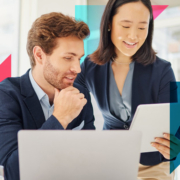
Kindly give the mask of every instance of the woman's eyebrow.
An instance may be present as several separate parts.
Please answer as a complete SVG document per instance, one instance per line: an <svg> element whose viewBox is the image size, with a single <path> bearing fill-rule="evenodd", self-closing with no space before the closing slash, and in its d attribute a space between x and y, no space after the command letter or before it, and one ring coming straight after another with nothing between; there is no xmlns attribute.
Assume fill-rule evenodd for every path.
<svg viewBox="0 0 180 180"><path fill-rule="evenodd" d="M128 20L123 20L119 22L123 22L134 23L132 21ZM147 24L149 23L145 21L144 21L138 23Z"/></svg>

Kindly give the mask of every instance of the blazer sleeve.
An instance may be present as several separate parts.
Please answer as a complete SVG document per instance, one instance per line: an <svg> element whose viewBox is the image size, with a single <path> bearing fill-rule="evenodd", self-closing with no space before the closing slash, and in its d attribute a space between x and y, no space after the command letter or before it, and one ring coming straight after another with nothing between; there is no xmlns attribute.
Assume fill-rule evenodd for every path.
<svg viewBox="0 0 180 180"><path fill-rule="evenodd" d="M83 62L81 64L81 73L78 74L75 80L75 83L77 83L84 87L85 89L89 91L89 90L86 83L86 65L89 58L88 59L88 55Z"/></svg>
<svg viewBox="0 0 180 180"><path fill-rule="evenodd" d="M168 62L165 67L162 74L160 82L158 97L158 103L162 103L177 102L177 87L175 78L174 73L171 67L171 64Z"/></svg>
<svg viewBox="0 0 180 180"><path fill-rule="evenodd" d="M22 118L22 114L20 106L18 102L5 92L0 90L0 164L4 166L5 174L5 180L19 180L19 172L18 151L18 145L17 134L19 130L24 129L23 127ZM40 129L62 129L63 131L63 127L61 125L54 116L51 116L42 126Z"/></svg>
<svg viewBox="0 0 180 180"><path fill-rule="evenodd" d="M162 75L160 83L158 98L158 103L171 103L178 102L177 93L177 86L173 70L172 71L171 65L172 64L168 63L165 68L162 74ZM176 157L170 160L167 159L162 156L164 162L165 161L172 161L176 159ZM177 133L180 133L180 129L178 130L179 132ZM176 133L176 137L178 137Z"/></svg>
<svg viewBox="0 0 180 180"><path fill-rule="evenodd" d="M83 111L84 115L83 115L85 120L85 124L83 128L84 129L89 129L93 130L95 129L94 122L95 118L94 120L93 110L91 102L91 100L89 92L86 90L85 89L85 93L84 93L87 100L87 103L84 108L85 108L85 111Z"/></svg>

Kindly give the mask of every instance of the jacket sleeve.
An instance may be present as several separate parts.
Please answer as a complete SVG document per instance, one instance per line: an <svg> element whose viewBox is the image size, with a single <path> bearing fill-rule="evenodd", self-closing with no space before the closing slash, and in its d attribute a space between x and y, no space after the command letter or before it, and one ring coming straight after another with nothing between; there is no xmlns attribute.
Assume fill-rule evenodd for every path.
<svg viewBox="0 0 180 180"><path fill-rule="evenodd" d="M0 164L4 166L5 174L5 180L19 180L19 172L18 151L18 145L17 134L19 130L24 129L23 126L23 122L22 117L21 108L18 102L5 92L0 90ZM52 115L46 122L44 122L40 129L62 129L63 131L63 128L56 118Z"/></svg>
<svg viewBox="0 0 180 180"><path fill-rule="evenodd" d="M88 60L88 58L89 60L88 55L83 62L81 64L81 73L78 74L75 80L75 84L76 83L82 86L87 90L89 91L86 83L86 63Z"/></svg>
<svg viewBox="0 0 180 180"><path fill-rule="evenodd" d="M173 103L178 102L177 93L177 86L173 70L172 71L171 65L172 64L168 63L163 71L160 83L158 98L158 103ZM166 159L162 156L164 162L165 161L171 161L177 159L175 158L174 158L170 160ZM178 132L176 135L176 137L178 137L177 134L179 134L180 132ZM179 131L180 131L180 129L178 130Z"/></svg>
<svg viewBox="0 0 180 180"><path fill-rule="evenodd" d="M161 78L159 90L158 97L158 103L162 103L177 102L177 87L175 78L174 73L171 67L171 65L172 64L168 63L167 64L163 71Z"/></svg>
<svg viewBox="0 0 180 180"><path fill-rule="evenodd" d="M86 90L85 89L85 93L84 93L87 100L87 103L84 108L85 108L85 111L83 111L84 114L85 124L83 128L84 129L90 129L94 130L95 129L94 122L95 118L94 120L93 110L91 102L91 100L89 92Z"/></svg>

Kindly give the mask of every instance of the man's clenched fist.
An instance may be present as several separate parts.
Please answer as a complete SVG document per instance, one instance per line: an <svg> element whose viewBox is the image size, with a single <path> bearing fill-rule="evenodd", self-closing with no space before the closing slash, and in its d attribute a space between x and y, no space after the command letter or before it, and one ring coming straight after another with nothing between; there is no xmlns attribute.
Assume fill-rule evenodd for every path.
<svg viewBox="0 0 180 180"><path fill-rule="evenodd" d="M54 110L53 114L58 120L64 128L65 129L66 129L69 123L78 116L87 102L88 101L84 98L84 94L80 93L79 90L71 86L60 91L57 89L55 89L54 106Z"/></svg>

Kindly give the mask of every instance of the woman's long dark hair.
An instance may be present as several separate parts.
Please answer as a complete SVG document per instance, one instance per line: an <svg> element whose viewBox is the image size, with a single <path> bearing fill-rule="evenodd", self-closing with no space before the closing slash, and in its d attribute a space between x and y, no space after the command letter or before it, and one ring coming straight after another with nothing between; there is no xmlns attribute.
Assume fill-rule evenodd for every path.
<svg viewBox="0 0 180 180"><path fill-rule="evenodd" d="M101 20L100 31L100 40L99 45L96 51L90 55L90 60L97 64L102 65L108 62L112 57L116 58L117 56L115 52L114 44L112 43L111 38L111 33L108 32L108 29L109 23L112 23L112 19L115 14L117 14L117 12L118 8L124 4L132 2L136 2L140 1L148 8L150 12L150 16L149 29L147 37L144 43L141 47L132 57L133 60L144 65L152 64L156 59L156 53L153 49L152 46L152 42L154 26L154 22L153 17L152 8L150 0L109 0L106 6Z"/></svg>

